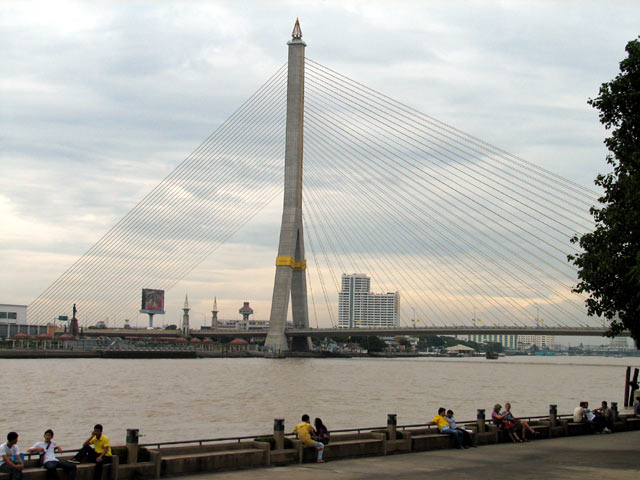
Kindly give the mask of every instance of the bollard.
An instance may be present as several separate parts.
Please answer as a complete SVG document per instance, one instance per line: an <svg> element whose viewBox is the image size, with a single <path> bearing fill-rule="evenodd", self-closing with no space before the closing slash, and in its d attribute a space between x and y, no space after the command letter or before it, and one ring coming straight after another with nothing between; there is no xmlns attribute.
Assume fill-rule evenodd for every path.
<svg viewBox="0 0 640 480"><path fill-rule="evenodd" d="M477 412L477 427L478 433L483 433L486 431L485 424L485 409L478 409Z"/></svg>
<svg viewBox="0 0 640 480"><path fill-rule="evenodd" d="M139 429L127 429L126 440L126 446L128 454L127 457L127 463L130 464L137 463L138 453L139 433Z"/></svg>
<svg viewBox="0 0 640 480"><path fill-rule="evenodd" d="M387 429L388 439L391 440L396 440L397 415L395 414L388 414L387 423Z"/></svg>
<svg viewBox="0 0 640 480"><path fill-rule="evenodd" d="M549 419L551 424L551 428L557 426L557 405L553 404L549 404Z"/></svg>
<svg viewBox="0 0 640 480"><path fill-rule="evenodd" d="M275 446L275 450L284 450L284 419L274 419L274 432Z"/></svg>
<svg viewBox="0 0 640 480"><path fill-rule="evenodd" d="M613 422L615 422L619 421L618 402L611 402L611 407L613 419Z"/></svg>

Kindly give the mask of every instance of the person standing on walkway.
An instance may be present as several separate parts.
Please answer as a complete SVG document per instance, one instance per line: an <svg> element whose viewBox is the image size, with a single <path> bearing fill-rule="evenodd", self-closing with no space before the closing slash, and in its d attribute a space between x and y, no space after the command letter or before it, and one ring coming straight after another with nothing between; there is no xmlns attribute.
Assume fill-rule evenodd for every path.
<svg viewBox="0 0 640 480"><path fill-rule="evenodd" d="M24 466L17 444L18 440L18 434L15 432L10 432L7 436L7 442L0 445L0 473L10 473L10 480L21 480Z"/></svg>
<svg viewBox="0 0 640 480"><path fill-rule="evenodd" d="M317 451L317 462L322 463L326 462L322 458L324 450L324 444L314 440L311 437L314 432L312 425L310 423L310 419L309 415L305 414L301 416L301 423L297 424L294 429L293 432L303 444L306 447L314 447Z"/></svg>
<svg viewBox="0 0 640 480"><path fill-rule="evenodd" d="M83 458L87 457L91 462L95 462L94 476L94 480L101 480L102 474L102 469L104 464L112 462L112 456L109 438L103 434L103 428L101 424L96 424L90 437L84 442L83 446L73 458L70 462L79 463Z"/></svg>
<svg viewBox="0 0 640 480"><path fill-rule="evenodd" d="M455 429L451 428L450 424L444 415L446 411L446 409L442 407L438 409L438 414L432 420L432 424L436 425L440 433L446 434L450 436L455 440L456 448L463 449L463 433Z"/></svg>
<svg viewBox="0 0 640 480"><path fill-rule="evenodd" d="M32 447L28 449L28 452L37 452L41 454L43 468L47 469L47 480L58 480L57 468L62 468L67 474L67 480L75 480L76 476L76 466L74 463L57 459L56 454L62 451L61 447L57 445L53 439L54 433L50 428L44 432L44 441L35 443Z"/></svg>

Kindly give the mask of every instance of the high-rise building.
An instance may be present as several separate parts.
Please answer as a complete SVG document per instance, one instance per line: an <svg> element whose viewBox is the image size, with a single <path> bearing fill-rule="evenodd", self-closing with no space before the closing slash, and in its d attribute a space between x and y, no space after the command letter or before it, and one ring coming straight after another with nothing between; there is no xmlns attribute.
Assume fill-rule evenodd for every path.
<svg viewBox="0 0 640 480"><path fill-rule="evenodd" d="M399 327L399 292L393 292L378 294L370 292L370 278L363 274L343 274L341 289L339 296L338 328L347 328L388 327Z"/></svg>
<svg viewBox="0 0 640 480"><path fill-rule="evenodd" d="M467 336L467 341L471 341L479 343L485 343L492 342L501 344L504 348L512 350L516 350L519 340L519 335L486 334L482 334L478 335L475 334Z"/></svg>

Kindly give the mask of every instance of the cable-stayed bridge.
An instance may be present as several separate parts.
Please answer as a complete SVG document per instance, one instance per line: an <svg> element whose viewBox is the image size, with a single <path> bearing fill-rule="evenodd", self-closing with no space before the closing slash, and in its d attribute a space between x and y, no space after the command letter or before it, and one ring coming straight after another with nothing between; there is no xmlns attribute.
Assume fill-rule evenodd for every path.
<svg viewBox="0 0 640 480"><path fill-rule="evenodd" d="M290 297L295 329L286 333L293 337L310 325L337 325L337 294L342 273L365 272L380 291L401 293L400 324L405 328L416 323L429 328L518 328L554 327L569 332L603 331L603 322L586 316L584 297L571 291L577 280L575 268L566 258L579 250L569 239L593 229L589 208L597 202L596 193L414 109L306 57L298 24L289 45L289 60L163 180L28 306L30 323L45 324L77 303L82 313L80 323L87 326L106 319L111 326L138 315L140 288L151 287L169 291L284 193L285 203L271 315L283 332Z"/></svg>

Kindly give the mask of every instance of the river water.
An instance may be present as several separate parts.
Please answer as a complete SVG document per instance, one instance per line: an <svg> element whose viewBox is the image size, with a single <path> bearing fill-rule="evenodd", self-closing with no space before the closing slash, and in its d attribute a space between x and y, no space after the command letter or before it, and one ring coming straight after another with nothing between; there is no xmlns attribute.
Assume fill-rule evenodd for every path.
<svg viewBox="0 0 640 480"><path fill-rule="evenodd" d="M284 418L286 431L290 431L303 413L321 417L330 429L386 425L386 413L397 413L399 424L423 423L432 419L439 405L454 409L458 420L475 420L477 408L485 408L488 416L494 403L510 401L517 416L547 415L549 403L557 403L559 413L571 413L580 400L588 400L593 407L602 400L623 402L625 366L640 366L640 358L560 357L505 357L498 360L422 358L388 359L375 358L355 359L161 359L139 360L117 359L1 359L2 371L0 438L13 429L20 433L20 444L23 450L40 439L45 429L52 428L60 445L65 449L78 447L89 435L95 423L102 423L113 444L125 444L126 428L140 428L141 443L271 433L274 418Z"/></svg>

